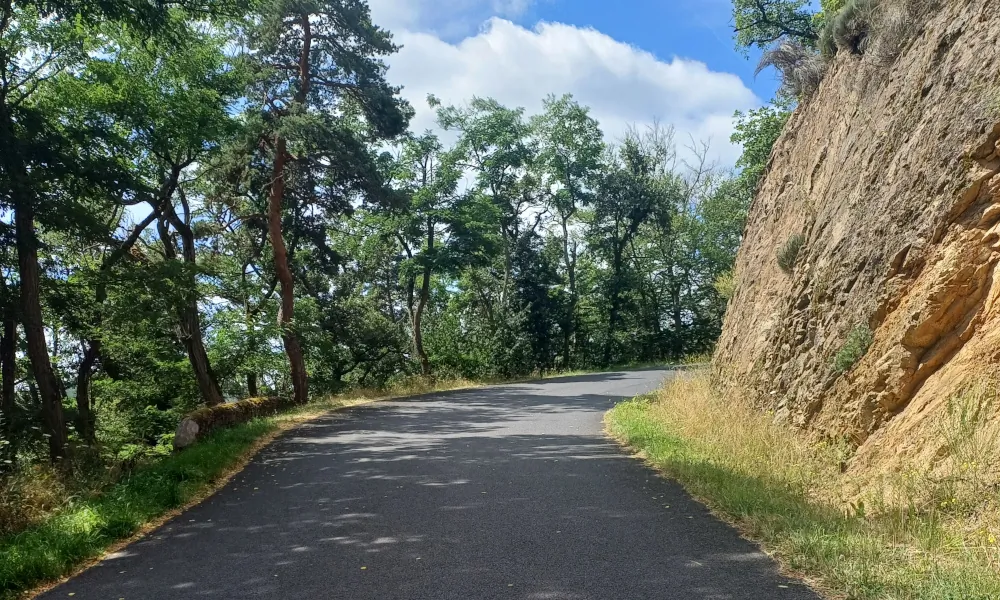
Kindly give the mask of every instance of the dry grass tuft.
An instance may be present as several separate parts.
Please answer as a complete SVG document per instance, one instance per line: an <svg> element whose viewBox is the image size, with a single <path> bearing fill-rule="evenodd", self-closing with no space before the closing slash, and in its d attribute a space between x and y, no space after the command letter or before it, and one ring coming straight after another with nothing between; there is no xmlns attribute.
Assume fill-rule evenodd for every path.
<svg viewBox="0 0 1000 600"><path fill-rule="evenodd" d="M778 264L782 271L789 275L793 272L796 261L801 250L805 243L806 239L802 234L794 234L787 239L785 243L778 251L776 256Z"/></svg>
<svg viewBox="0 0 1000 600"><path fill-rule="evenodd" d="M780 72L782 84L782 92L788 95L799 98L811 96L819 87L825 74L825 64L820 54L795 40L785 39L763 54L756 70L756 75L768 67L773 67Z"/></svg>
<svg viewBox="0 0 1000 600"><path fill-rule="evenodd" d="M65 504L71 496L64 477L53 468L47 465L36 465L25 471L12 474L0 480L0 536L23 529L31 524L35 523Z"/></svg>

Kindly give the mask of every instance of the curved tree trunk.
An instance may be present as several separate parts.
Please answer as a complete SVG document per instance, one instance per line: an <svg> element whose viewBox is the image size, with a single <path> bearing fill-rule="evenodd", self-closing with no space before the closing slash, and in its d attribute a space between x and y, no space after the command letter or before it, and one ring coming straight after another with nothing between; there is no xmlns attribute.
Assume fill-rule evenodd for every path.
<svg viewBox="0 0 1000 600"><path fill-rule="evenodd" d="M67 458L67 438L62 405L62 387L55 374L48 354L40 298L40 269L37 250L38 246L34 220L34 196L29 183L29 174L17 148L13 147L3 151L4 165L10 180L13 205L13 216L20 282L21 320L27 345L27 351L42 407L48 437L50 458L54 463ZM15 143L12 118L4 104L0 102L0 138L10 145Z"/></svg>
<svg viewBox="0 0 1000 600"><path fill-rule="evenodd" d="M18 253L22 322L28 355L41 403L45 422L47 428L50 458L54 463L67 459L67 438L62 405L62 387L56 376L49 357L44 328L40 298L40 271L37 250L37 241L34 226L34 209L29 199L20 198L14 212L16 242Z"/></svg>
<svg viewBox="0 0 1000 600"><path fill-rule="evenodd" d="M192 293L178 309L178 317L177 334L187 352L201 395L208 406L223 404L224 398L210 363L203 341L196 295ZM176 226L181 225L178 229L183 241L185 263L192 264L195 262L195 252L192 231L177 219L171 219ZM161 219L158 225L159 232L167 259L176 260L177 254L165 220ZM173 210L168 208L167 213Z"/></svg>
<svg viewBox="0 0 1000 600"><path fill-rule="evenodd" d="M276 145L272 183L269 196L268 213L268 225L274 258L274 266L280 286L280 306L278 314L278 321L285 351L289 361L295 402L304 403L308 401L308 381L302 349L294 328L294 279L289 265L287 251L282 230L282 208L285 185L285 169L288 156L286 140L279 135Z"/></svg>

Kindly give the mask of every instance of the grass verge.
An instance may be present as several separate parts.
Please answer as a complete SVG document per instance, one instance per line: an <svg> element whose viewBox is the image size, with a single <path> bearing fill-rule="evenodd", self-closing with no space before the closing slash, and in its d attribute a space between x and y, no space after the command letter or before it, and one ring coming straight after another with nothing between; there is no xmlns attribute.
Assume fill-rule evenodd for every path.
<svg viewBox="0 0 1000 600"><path fill-rule="evenodd" d="M737 526L747 537L761 543L790 573L804 578L829 597L856 600L992 600L1000 598L995 502L983 497L984 504L955 506L954 496L937 505L923 501L884 502L885 497L901 498L899 484L866 483L863 496L857 496L854 474L840 472L845 450L833 444L817 444L773 421L771 416L735 401L725 401L714 394L706 372L674 377L660 392L622 403L609 412L606 421L609 434L636 451L651 464L680 483L719 516ZM931 480L922 478L914 489L913 498L926 496ZM912 473L899 477L913 480Z"/></svg>
<svg viewBox="0 0 1000 600"><path fill-rule="evenodd" d="M314 402L273 417L259 419L213 432L188 449L142 466L108 487L69 501L61 508L27 529L0 539L0 599L10 600L38 593L40 585L75 573L101 556L145 534L185 509L203 500L219 489L246 465L253 456L283 431L331 411L380 400L475 387L480 384L463 380L440 381L413 380L386 390L363 390Z"/></svg>

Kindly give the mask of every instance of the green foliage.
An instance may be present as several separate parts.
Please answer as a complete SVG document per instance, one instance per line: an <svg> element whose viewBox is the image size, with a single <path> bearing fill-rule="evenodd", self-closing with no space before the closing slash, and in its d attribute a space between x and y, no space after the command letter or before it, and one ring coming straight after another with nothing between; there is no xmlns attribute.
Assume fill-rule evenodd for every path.
<svg viewBox="0 0 1000 600"><path fill-rule="evenodd" d="M790 107L787 101L776 100L769 105L743 113L737 112L735 116L735 127L731 139L732 143L741 145L742 153L736 164L741 171L736 179L737 193L741 195L748 210L760 181L766 172L774 145L780 136L791 113Z"/></svg>
<svg viewBox="0 0 1000 600"><path fill-rule="evenodd" d="M777 251L777 261L780 268L786 273L790 274L793 270L798 256L806 241L804 236L800 234L794 234L788 238L781 248Z"/></svg>
<svg viewBox="0 0 1000 600"><path fill-rule="evenodd" d="M844 373L850 370L867 352L873 341L873 331L866 325L859 325L852 329L840 350L836 354L833 361L833 368L838 373Z"/></svg>
<svg viewBox="0 0 1000 600"><path fill-rule="evenodd" d="M727 300L731 299L735 294L738 287L738 283L733 272L731 271L726 271L718 276L713 284L714 287L719 295L723 298Z"/></svg>
<svg viewBox="0 0 1000 600"><path fill-rule="evenodd" d="M733 0L733 16L737 49L746 54L752 48L766 50L775 42L783 37L810 46L819 38L809 0Z"/></svg>

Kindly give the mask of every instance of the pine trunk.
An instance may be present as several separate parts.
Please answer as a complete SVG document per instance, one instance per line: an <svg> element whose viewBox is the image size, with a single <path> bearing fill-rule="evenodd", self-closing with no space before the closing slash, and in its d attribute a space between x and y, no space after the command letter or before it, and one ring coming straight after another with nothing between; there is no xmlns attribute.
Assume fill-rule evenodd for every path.
<svg viewBox="0 0 1000 600"><path fill-rule="evenodd" d="M308 382L304 358L300 343L294 329L294 280L289 264L282 228L282 209L285 185L285 170L287 158L287 141L279 135L276 145L272 183L269 196L268 215L268 226L274 258L274 266L280 286L280 306L278 316L278 322L285 350L289 363L295 403L304 403L308 401Z"/></svg>
<svg viewBox="0 0 1000 600"><path fill-rule="evenodd" d="M101 342L95 339L90 341L85 350L77 376L76 395L77 413L77 428L81 438L89 444L93 444L96 440L96 424L91 405L90 398L91 383L93 374L93 368L100 354Z"/></svg>
<svg viewBox="0 0 1000 600"><path fill-rule="evenodd" d="M0 378L2 378L2 387L0 387L0 418L3 424L3 431L11 442L13 437L9 435L12 431L15 402L16 364L16 345L17 325L12 307L4 306L2 338L0 336Z"/></svg>
<svg viewBox="0 0 1000 600"><path fill-rule="evenodd" d="M570 215L564 215L561 220L563 236L563 250L569 285L569 304L563 328L564 337L563 342L563 368L570 369L572 364L573 340L575 335L577 302L575 265L576 265L576 249L575 245L571 256L569 240L568 225Z"/></svg>

